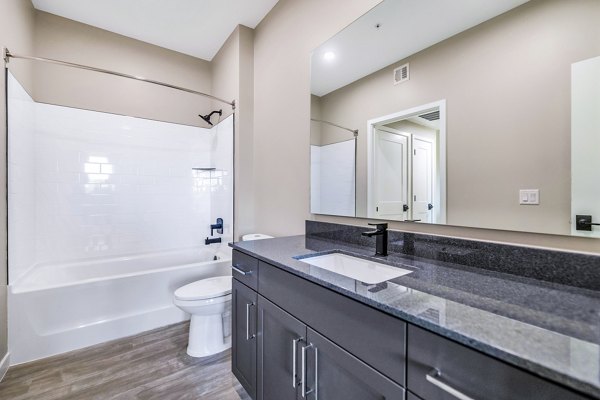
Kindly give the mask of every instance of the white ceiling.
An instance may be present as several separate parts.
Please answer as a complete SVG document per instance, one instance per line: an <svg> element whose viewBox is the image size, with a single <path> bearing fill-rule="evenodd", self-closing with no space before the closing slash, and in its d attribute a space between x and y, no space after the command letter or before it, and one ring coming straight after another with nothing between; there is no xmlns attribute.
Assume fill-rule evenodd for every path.
<svg viewBox="0 0 600 400"><path fill-rule="evenodd" d="M322 96L457 34L529 1L527 0L385 0L314 51L312 56L311 81L311 92L318 96ZM336 54L334 59L327 60L324 54L330 52ZM382 25L377 29L376 24Z"/></svg>
<svg viewBox="0 0 600 400"><path fill-rule="evenodd" d="M32 0L35 8L44 11L142 41L207 60L211 60L237 25L241 24L254 29L279 0L66 0Z"/></svg>

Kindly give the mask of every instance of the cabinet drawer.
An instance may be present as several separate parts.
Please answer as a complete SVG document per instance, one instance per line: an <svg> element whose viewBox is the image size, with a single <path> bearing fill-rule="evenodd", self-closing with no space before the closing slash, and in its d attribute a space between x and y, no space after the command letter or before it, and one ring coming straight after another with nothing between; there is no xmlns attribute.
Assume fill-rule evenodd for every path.
<svg viewBox="0 0 600 400"><path fill-rule="evenodd" d="M232 256L232 273L233 277L252 289L257 290L258 284L258 260L255 258L233 249Z"/></svg>
<svg viewBox="0 0 600 400"><path fill-rule="evenodd" d="M462 393L468 398L486 400L528 400L533 399L556 400L584 400L585 398L535 376L452 341L409 324L408 331L408 343L407 388L422 398L428 400L455 400L461 397L456 395Z"/></svg>
<svg viewBox="0 0 600 400"><path fill-rule="evenodd" d="M260 262L259 291L262 295L372 367L401 385L405 385L405 349L406 323L386 314L268 264Z"/></svg>

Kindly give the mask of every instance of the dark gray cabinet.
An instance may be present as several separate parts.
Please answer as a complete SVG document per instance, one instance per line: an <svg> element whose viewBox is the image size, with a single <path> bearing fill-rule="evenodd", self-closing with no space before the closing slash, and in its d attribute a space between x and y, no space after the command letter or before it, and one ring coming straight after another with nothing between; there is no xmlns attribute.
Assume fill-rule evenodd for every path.
<svg viewBox="0 0 600 400"><path fill-rule="evenodd" d="M259 262L259 289L260 294L279 306L338 345L401 385L405 384L405 362L406 322L372 308L268 264Z"/></svg>
<svg viewBox="0 0 600 400"><path fill-rule="evenodd" d="M257 361L257 353L256 320L257 310L256 312L258 298L257 293L235 279L232 282L232 371L241 384L252 398L256 398Z"/></svg>
<svg viewBox="0 0 600 400"><path fill-rule="evenodd" d="M423 400L421 399L417 396L410 392L407 392L406 400Z"/></svg>
<svg viewBox="0 0 600 400"><path fill-rule="evenodd" d="M258 304L258 328L257 332L258 358L257 368L258 372L257 392L259 400L294 400L298 397L300 359L298 355L300 349L306 338L306 325L264 298L259 295Z"/></svg>
<svg viewBox="0 0 600 400"><path fill-rule="evenodd" d="M233 316L232 371L252 399L263 400L448 400L465 399L488 400L582 400L586 397L438 335L417 327L373 308L240 252L234 250L232 301Z"/></svg>
<svg viewBox="0 0 600 400"><path fill-rule="evenodd" d="M305 361L306 369L300 372L305 378L306 385L301 388L301 392L306 393L311 400L400 400L404 399L404 389L340 347L308 327L307 332L307 342L300 351L302 360Z"/></svg>
<svg viewBox="0 0 600 400"><path fill-rule="evenodd" d="M259 260L233 249L232 256L232 276L240 282L256 291L258 290L258 261Z"/></svg>
<svg viewBox="0 0 600 400"><path fill-rule="evenodd" d="M425 400L455 400L459 398L502 400L529 400L533 399L554 400L583 400L584 398L568 390L537 377L435 334L411 325L408 329L408 345L407 388Z"/></svg>
<svg viewBox="0 0 600 400"><path fill-rule="evenodd" d="M336 345L260 295L258 301L258 385L258 400L267 400L323 399L332 400L381 400L392 399L403 400L404 389L340 347Z"/></svg>

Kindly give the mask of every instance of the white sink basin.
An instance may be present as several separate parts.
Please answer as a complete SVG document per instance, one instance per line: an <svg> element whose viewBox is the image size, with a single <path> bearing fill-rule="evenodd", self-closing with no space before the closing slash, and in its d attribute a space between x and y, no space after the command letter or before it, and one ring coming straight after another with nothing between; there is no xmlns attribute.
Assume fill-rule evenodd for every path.
<svg viewBox="0 0 600 400"><path fill-rule="evenodd" d="M383 264L376 262L339 253L332 253L330 254L304 258L299 260L305 263L369 284L376 284L408 274L413 271Z"/></svg>

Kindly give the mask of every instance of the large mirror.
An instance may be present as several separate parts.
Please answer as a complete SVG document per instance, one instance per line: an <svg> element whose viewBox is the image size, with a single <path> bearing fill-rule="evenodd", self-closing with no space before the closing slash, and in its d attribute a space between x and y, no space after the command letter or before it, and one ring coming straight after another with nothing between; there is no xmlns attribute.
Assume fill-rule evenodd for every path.
<svg viewBox="0 0 600 400"><path fill-rule="evenodd" d="M568 235L600 237L600 200L600 0L502 0L484 1L462 0L385 0L313 51L311 62L311 213Z"/></svg>

